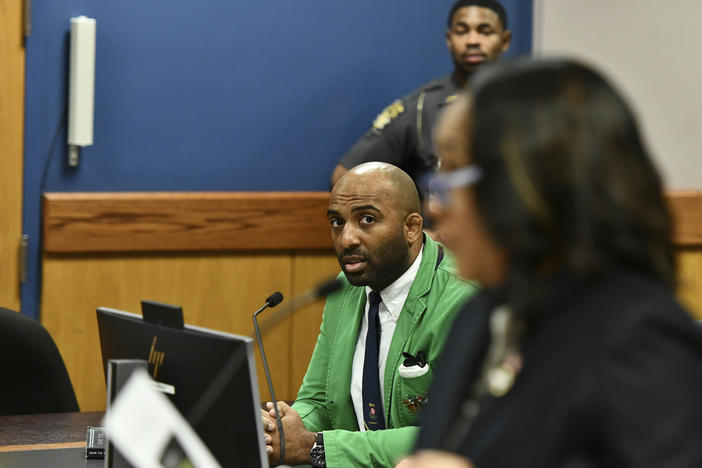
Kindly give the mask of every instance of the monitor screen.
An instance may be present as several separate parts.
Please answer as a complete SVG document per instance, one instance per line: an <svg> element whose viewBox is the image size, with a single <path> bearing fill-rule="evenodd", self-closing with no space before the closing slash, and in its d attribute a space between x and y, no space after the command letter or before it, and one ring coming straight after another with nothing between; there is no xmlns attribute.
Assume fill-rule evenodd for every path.
<svg viewBox="0 0 702 468"><path fill-rule="evenodd" d="M260 415L260 404L251 338L188 325L181 329L144 322L139 315L102 307L97 309L97 316L104 370L109 359L143 359L148 361L150 374L157 381L174 387L175 393L168 396L180 412L185 416L222 466L233 467L268 467ZM222 381L222 369L230 362L237 362L231 378ZM223 383L223 390L216 398L212 393L211 383L216 380ZM207 391L210 396L202 397Z"/></svg>

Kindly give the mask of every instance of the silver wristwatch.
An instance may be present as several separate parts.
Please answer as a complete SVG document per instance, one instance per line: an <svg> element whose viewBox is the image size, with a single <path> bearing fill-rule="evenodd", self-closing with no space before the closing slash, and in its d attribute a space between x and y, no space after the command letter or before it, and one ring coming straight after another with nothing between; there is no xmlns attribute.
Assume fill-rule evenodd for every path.
<svg viewBox="0 0 702 468"><path fill-rule="evenodd" d="M326 468L326 461L323 438L323 433L319 431L316 435L316 439L314 444L310 452L310 459L312 467L317 468Z"/></svg>

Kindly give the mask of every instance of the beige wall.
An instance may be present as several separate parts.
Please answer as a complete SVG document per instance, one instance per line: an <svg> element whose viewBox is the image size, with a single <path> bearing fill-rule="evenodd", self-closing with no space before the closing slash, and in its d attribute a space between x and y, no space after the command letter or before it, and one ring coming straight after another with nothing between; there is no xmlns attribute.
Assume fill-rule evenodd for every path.
<svg viewBox="0 0 702 468"><path fill-rule="evenodd" d="M567 54L586 60L605 72L625 94L638 112L640 121L650 148L666 180L666 187L670 189L702 189L702 63L700 50L699 25L702 15L702 1L697 0L558 0L534 0L534 50L536 54Z"/></svg>

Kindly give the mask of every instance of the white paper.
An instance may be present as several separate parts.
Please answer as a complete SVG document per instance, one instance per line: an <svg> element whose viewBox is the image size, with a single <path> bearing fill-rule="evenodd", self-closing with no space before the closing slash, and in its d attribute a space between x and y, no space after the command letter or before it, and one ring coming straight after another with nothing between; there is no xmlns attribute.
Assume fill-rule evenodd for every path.
<svg viewBox="0 0 702 468"><path fill-rule="evenodd" d="M177 439L194 467L208 468L220 466L214 457L184 418L164 395L154 389L153 381L144 370L137 370L132 376L113 402L103 422L108 440L114 444L128 461L137 468L161 468L160 461L166 446L172 438Z"/></svg>

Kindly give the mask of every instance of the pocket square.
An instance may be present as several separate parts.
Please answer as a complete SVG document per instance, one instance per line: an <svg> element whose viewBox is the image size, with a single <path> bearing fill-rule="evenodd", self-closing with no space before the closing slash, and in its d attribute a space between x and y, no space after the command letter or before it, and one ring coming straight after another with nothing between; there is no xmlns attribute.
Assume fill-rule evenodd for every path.
<svg viewBox="0 0 702 468"><path fill-rule="evenodd" d="M406 367L404 363L399 366L398 370L401 377L406 378L415 378L420 377L426 374L429 370L429 366L427 363L423 366L416 365L408 366Z"/></svg>

